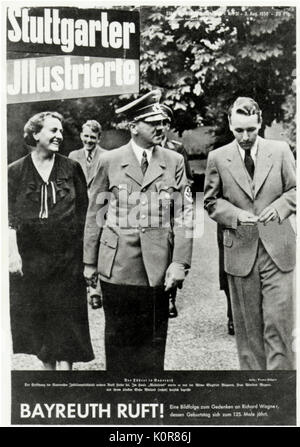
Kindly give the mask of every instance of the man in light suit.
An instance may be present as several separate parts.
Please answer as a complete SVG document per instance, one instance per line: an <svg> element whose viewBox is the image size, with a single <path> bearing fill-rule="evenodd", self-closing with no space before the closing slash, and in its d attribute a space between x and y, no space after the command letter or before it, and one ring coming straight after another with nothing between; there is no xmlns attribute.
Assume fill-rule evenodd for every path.
<svg viewBox="0 0 300 447"><path fill-rule="evenodd" d="M223 232L225 270L228 275L232 304L238 352L241 369L263 370L268 369L294 369L294 363L292 346L293 324L293 271L295 264L295 255L296 239L288 217L296 211L296 191L295 162L291 151L284 141L265 140L257 135L261 125L261 112L254 99L241 97L236 100L229 110L229 126L235 138L233 142L210 153L208 159L205 186L204 204L211 218L226 228Z"/></svg>
<svg viewBox="0 0 300 447"><path fill-rule="evenodd" d="M99 160L100 155L106 151L98 145L99 143L102 129L100 124L95 120L87 120L82 126L82 131L80 135L81 140L84 146L80 149L70 152L69 157L70 158L78 162L81 166L85 175L88 189L88 195L90 190L91 184L95 176Z"/></svg>
<svg viewBox="0 0 300 447"><path fill-rule="evenodd" d="M91 185L96 173L100 155L106 151L99 146L99 143L102 129L100 124L95 120L87 120L82 126L82 130L80 137L83 144L83 148L73 151L69 154L69 158L79 162L86 178L88 197L89 195ZM96 287L90 286L88 290L90 304L94 309L102 307L101 292L100 282L98 281Z"/></svg>
<svg viewBox="0 0 300 447"><path fill-rule="evenodd" d="M164 370L164 357L168 323L169 292L173 287L181 286L191 262L192 244L192 199L185 173L183 156L172 151L167 151L160 147L163 131L162 121L165 117L159 104L160 90L154 90L116 111L126 114L131 133L131 140L127 145L104 154L100 159L98 170L91 188L91 194L85 229L84 246L85 278L91 282L99 273L103 295L103 304L105 315L105 334L106 370L127 373L155 373Z"/></svg>

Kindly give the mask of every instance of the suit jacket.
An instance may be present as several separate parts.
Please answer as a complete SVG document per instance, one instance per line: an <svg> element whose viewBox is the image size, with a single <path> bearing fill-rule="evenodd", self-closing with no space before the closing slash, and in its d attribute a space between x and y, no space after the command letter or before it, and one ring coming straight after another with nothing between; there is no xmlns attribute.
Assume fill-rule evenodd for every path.
<svg viewBox="0 0 300 447"><path fill-rule="evenodd" d="M73 151L69 154L69 158L70 158L76 161L80 164L85 175L88 189L89 189L93 180L95 176L99 160L100 155L106 151L99 146L96 146L95 150L94 148L93 158L89 165L87 164L86 157L85 149L83 148Z"/></svg>
<svg viewBox="0 0 300 447"><path fill-rule="evenodd" d="M248 174L238 149L236 141L211 152L208 158L204 193L204 205L211 218L225 227L223 234L225 271L229 274L236 276L245 276L250 273L256 258L258 243L260 239L269 255L280 270L285 272L293 270L295 263L295 249L296 245L295 234L288 217L296 211L296 185L295 160L286 142L280 141L268 140L258 137L258 149L253 182ZM277 210L280 222L274 221L264 225L260 223L253 226L238 226L238 216L241 210L246 210L258 216L269 204Z"/></svg>
<svg viewBox="0 0 300 447"><path fill-rule="evenodd" d="M163 285L166 269L172 261L179 261L190 267L192 250L192 221L193 217L192 204L184 168L184 158L180 155L156 146L153 151L149 165L144 177L130 141L127 145L104 154L100 158L97 173L91 188L90 202L86 221L84 243L84 263L97 265L102 280L116 284L144 285L159 286Z"/></svg>

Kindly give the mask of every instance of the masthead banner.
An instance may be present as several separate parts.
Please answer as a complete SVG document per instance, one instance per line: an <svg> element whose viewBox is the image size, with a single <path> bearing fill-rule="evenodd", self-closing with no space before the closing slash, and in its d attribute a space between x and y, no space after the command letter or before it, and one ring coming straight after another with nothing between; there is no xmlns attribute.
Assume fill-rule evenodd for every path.
<svg viewBox="0 0 300 447"><path fill-rule="evenodd" d="M8 7L7 42L8 57L7 70L7 103L13 103L97 96L116 95L128 93L135 93L139 91L139 15L137 11L87 9L69 8L30 8Z"/></svg>

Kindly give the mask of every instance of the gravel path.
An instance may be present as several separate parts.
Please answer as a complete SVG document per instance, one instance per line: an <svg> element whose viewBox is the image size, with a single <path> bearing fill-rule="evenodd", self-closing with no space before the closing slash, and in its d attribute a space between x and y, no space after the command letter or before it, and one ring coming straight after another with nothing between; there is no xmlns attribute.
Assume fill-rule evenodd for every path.
<svg viewBox="0 0 300 447"><path fill-rule="evenodd" d="M204 235L194 239L194 248L192 266L191 270L185 282L183 290L178 293L177 298L178 317L169 321L169 326L165 365L165 369L170 370L233 370L239 368L234 337L227 335L226 299L224 293L219 290L218 275L218 252L216 238L216 224L203 213L202 201L199 197L197 208L200 212L200 217L197 222L196 234L200 234L204 219ZM74 370L105 370L104 346L103 348L104 322L103 310L93 310L89 308L89 317L91 334L95 357L94 361L87 363L74 363ZM17 354L12 356L12 369L21 370L36 370L41 369L41 364L34 356Z"/></svg>

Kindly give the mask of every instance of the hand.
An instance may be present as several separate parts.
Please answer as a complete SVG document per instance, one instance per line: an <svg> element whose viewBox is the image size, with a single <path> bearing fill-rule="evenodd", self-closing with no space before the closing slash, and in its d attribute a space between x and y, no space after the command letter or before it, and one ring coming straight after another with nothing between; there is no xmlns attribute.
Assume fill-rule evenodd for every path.
<svg viewBox="0 0 300 447"><path fill-rule="evenodd" d="M259 218L250 212L246 211L241 211L239 215L238 216L238 220L240 225L254 225L257 223L258 219Z"/></svg>
<svg viewBox="0 0 300 447"><path fill-rule="evenodd" d="M22 265L22 260L18 249L16 237L16 231L13 229L9 229L9 272L13 274L19 274L19 275L23 276Z"/></svg>
<svg viewBox="0 0 300 447"><path fill-rule="evenodd" d="M185 269L184 265L178 262L172 262L169 266L166 272L164 285L165 287L165 291L167 291L175 287L182 288L182 284L185 278Z"/></svg>
<svg viewBox="0 0 300 447"><path fill-rule="evenodd" d="M258 217L258 221L263 223L265 226L268 222L273 221L279 218L278 213L276 209L271 207L272 206L268 206L262 211Z"/></svg>
<svg viewBox="0 0 300 447"><path fill-rule="evenodd" d="M20 255L18 251L13 253L10 250L9 257L9 272L13 274L18 274L21 276L23 276L22 265L22 260Z"/></svg>
<svg viewBox="0 0 300 447"><path fill-rule="evenodd" d="M96 288L98 276L97 269L95 265L87 264L85 264L84 269L83 275L84 275L86 282L87 285L92 287L95 288Z"/></svg>

